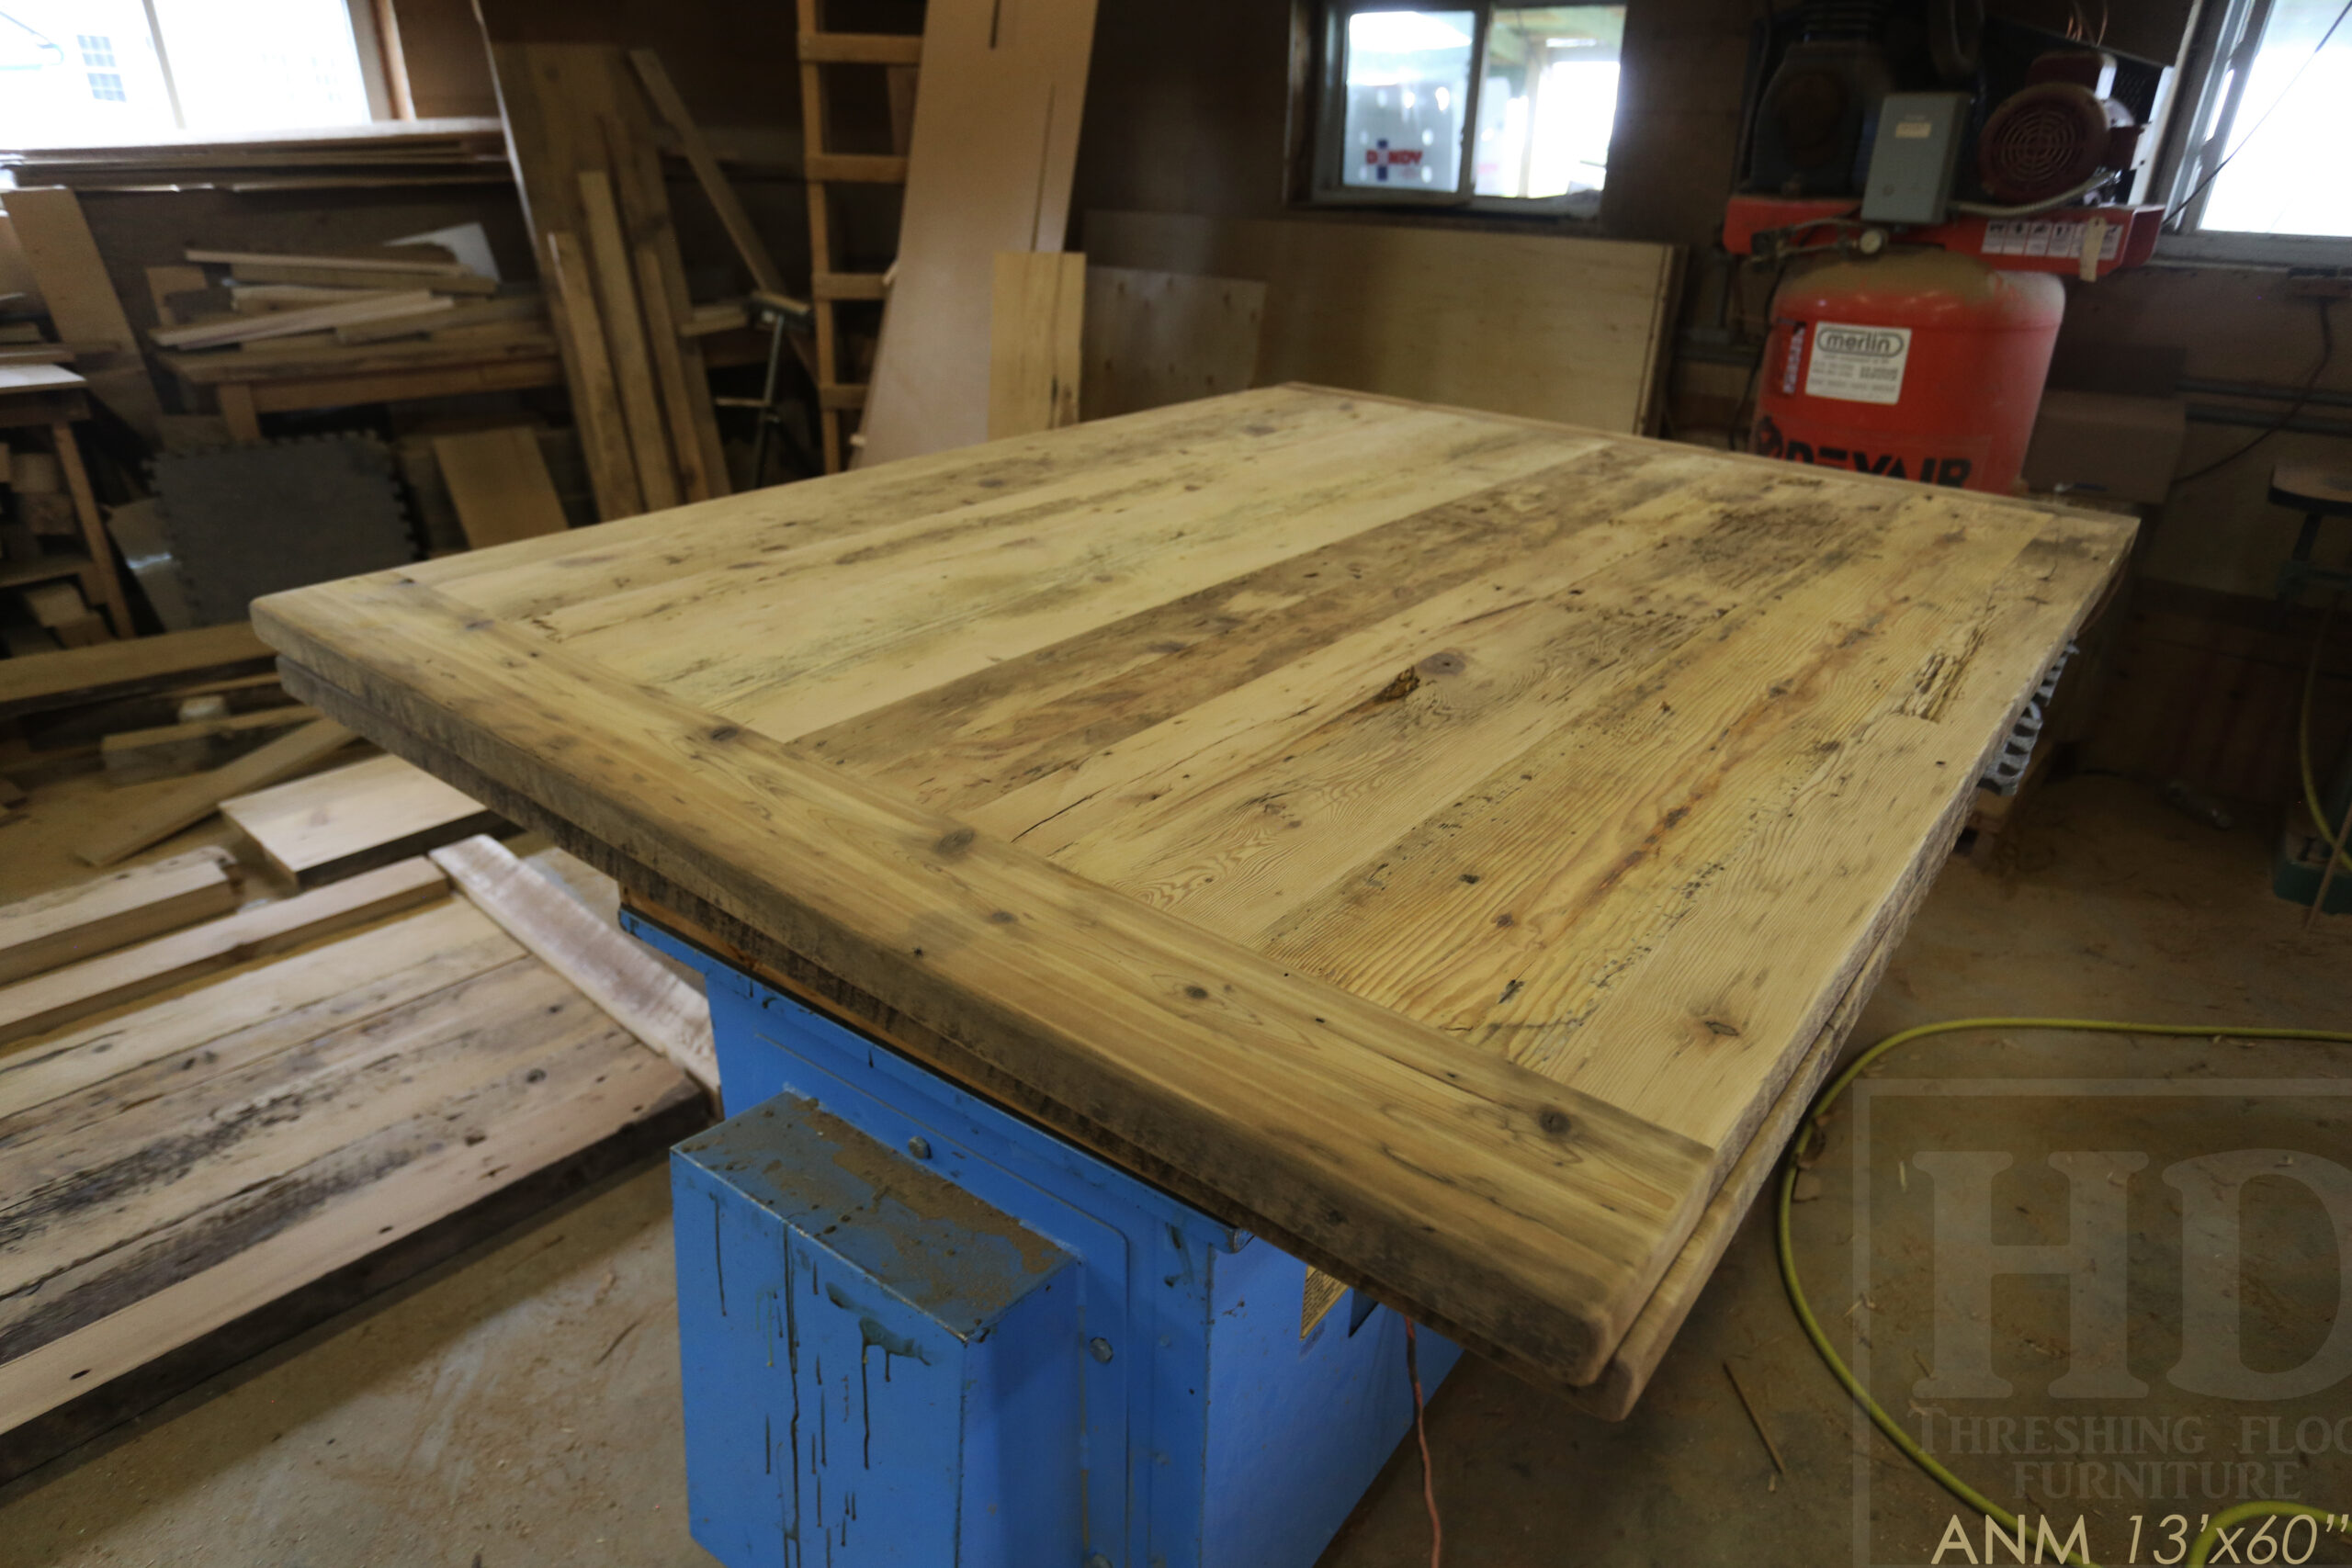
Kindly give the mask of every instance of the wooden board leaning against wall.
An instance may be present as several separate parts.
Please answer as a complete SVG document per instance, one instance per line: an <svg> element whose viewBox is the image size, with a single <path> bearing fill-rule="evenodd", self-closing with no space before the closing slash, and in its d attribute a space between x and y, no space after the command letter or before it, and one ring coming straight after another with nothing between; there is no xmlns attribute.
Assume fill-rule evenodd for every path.
<svg viewBox="0 0 2352 1568"><path fill-rule="evenodd" d="M258 603L290 688L508 817L539 828L947 1072L1525 1372L1566 1386L1600 1380L1777 1106L1834 1044L1838 1019L1948 852L1985 758L2122 561L2129 522L1377 397L1283 387L892 464L705 508L686 539L657 519L519 544ZM957 553L916 570L880 537L931 550L947 514ZM999 529L1023 570L975 568Z"/></svg>
<svg viewBox="0 0 2352 1568"><path fill-rule="evenodd" d="M608 519L726 494L729 485L701 347L679 331L692 314L644 86L622 49L594 45L498 42L491 50L518 186L538 252L599 512Z"/></svg>
<svg viewBox="0 0 2352 1568"><path fill-rule="evenodd" d="M1265 289L1252 385L1295 380L1631 434L1656 429L1683 254L1679 246L1382 222L1217 220L1174 214L1095 210L1085 218L1085 246L1090 266L1259 282Z"/></svg>

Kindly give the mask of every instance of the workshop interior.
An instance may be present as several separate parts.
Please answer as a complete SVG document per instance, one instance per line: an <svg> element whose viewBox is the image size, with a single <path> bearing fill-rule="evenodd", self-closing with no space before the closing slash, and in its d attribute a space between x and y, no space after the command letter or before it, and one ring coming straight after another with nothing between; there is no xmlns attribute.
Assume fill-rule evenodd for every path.
<svg viewBox="0 0 2352 1568"><path fill-rule="evenodd" d="M643 1568L1477 1568L2352 1562L2352 0L0 0L0 1568L615 1564Z"/></svg>

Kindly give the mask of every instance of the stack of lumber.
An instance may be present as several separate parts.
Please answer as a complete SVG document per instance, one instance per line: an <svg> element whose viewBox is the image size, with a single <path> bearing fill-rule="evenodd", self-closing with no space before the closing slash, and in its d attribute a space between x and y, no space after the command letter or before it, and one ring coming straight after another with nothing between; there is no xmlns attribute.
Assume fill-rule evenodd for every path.
<svg viewBox="0 0 2352 1568"><path fill-rule="evenodd" d="M232 625L0 660L0 764L26 784L104 766L116 782L125 784L195 773L229 761L317 716L294 705L275 676L273 657L243 622ZM257 781L226 791L221 797L260 786Z"/></svg>
<svg viewBox="0 0 2352 1568"><path fill-rule="evenodd" d="M449 118L334 128L302 133L267 133L229 138L186 136L137 146L52 147L0 152L0 166L13 174L18 186L56 186L85 190L132 191L198 190L265 191L501 182L508 178L503 127L496 118Z"/></svg>
<svg viewBox="0 0 2352 1568"><path fill-rule="evenodd" d="M594 45L500 43L492 51L516 177L537 249L599 513L608 520L724 495L729 488L705 363L672 219L646 81L622 50ZM672 92L660 112L692 128ZM716 163L695 159L696 175L716 181Z"/></svg>
<svg viewBox="0 0 2352 1568"><path fill-rule="evenodd" d="M429 243L409 243L360 250L291 254L199 246L187 249L187 262L214 268L219 281L205 274L153 280L164 324L149 332L171 368L195 384L249 379L273 365L288 375L334 376L469 359L542 356L553 351L544 301L537 289L506 288L465 264L448 248ZM192 269L158 268L175 276Z"/></svg>
<svg viewBox="0 0 2352 1568"><path fill-rule="evenodd" d="M237 910L234 871L217 855L179 857L1 909L0 1057L0 1481L389 1286L706 1122L713 1072L707 1008L694 990L548 877L485 839L286 899Z"/></svg>

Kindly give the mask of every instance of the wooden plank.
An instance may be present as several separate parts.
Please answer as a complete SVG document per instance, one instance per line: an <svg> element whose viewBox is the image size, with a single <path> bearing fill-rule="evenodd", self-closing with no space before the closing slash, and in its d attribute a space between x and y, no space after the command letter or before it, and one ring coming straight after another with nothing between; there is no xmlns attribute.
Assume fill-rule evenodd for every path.
<svg viewBox="0 0 2352 1568"><path fill-rule="evenodd" d="M483 1195L520 1182L526 1195L552 1190L527 1179L638 1127L675 1127L696 1116L700 1095L542 964L523 957L454 975L437 953L414 963L424 985L377 993L273 1054L238 1048L239 1066L159 1084L102 1124L89 1111L125 1096L109 1083L51 1103L43 1126L14 1141L13 1161L49 1172L39 1191L13 1207L0 1267L11 1301L0 1313L0 1427L12 1427L244 1318L249 1344L288 1332L288 1294L476 1207ZM334 943L345 973L368 973L394 926ZM390 1278L434 1254L411 1248ZM237 1114L266 1101L271 1116Z"/></svg>
<svg viewBox="0 0 2352 1568"><path fill-rule="evenodd" d="M707 377L686 365L690 339L681 332L671 308L671 290L657 244L641 237L632 243L631 254L650 353L684 500L696 502L726 492L724 484L714 484L696 411L712 409Z"/></svg>
<svg viewBox="0 0 2352 1568"><path fill-rule="evenodd" d="M652 1047L715 1096L720 1084L707 1001L634 940L592 915L582 905L520 861L494 839L479 835L434 851L431 857L467 897L528 950L561 975L639 1041Z"/></svg>
<svg viewBox="0 0 2352 1568"><path fill-rule="evenodd" d="M647 511L628 428L585 256L573 234L556 231L547 235L550 293L560 333L568 348L573 394L573 411L601 516L607 522Z"/></svg>
<svg viewBox="0 0 2352 1568"><path fill-rule="evenodd" d="M413 323L395 321L337 326L335 333L338 342L346 344L369 344L426 332L436 334L499 322L529 322L546 329L547 308L543 297L535 291L452 305L449 309Z"/></svg>
<svg viewBox="0 0 2352 1568"><path fill-rule="evenodd" d="M821 152L804 155L804 170L810 182L896 185L907 183L910 159L890 154L877 154Z"/></svg>
<svg viewBox="0 0 2352 1568"><path fill-rule="evenodd" d="M798 58L807 62L916 66L922 62L923 39L918 35L842 33L825 31L803 31L797 36Z"/></svg>
<svg viewBox="0 0 2352 1568"><path fill-rule="evenodd" d="M1081 404L1084 419L1100 419L1245 389L1250 383L1258 353L1266 285L1246 279L1089 265L1086 277Z"/></svg>
<svg viewBox="0 0 2352 1568"><path fill-rule="evenodd" d="M751 276L755 288L780 294L786 291L784 279L721 168L706 138L671 80L657 51L649 48L630 51L630 62L658 111L677 134L683 151L707 199L711 203L738 255Z"/></svg>
<svg viewBox="0 0 2352 1568"><path fill-rule="evenodd" d="M418 859L385 867L322 889L198 925L105 956L62 967L0 989L0 1044L18 1041L263 955L283 951L437 897L447 889L445 877L428 862Z"/></svg>
<svg viewBox="0 0 2352 1568"><path fill-rule="evenodd" d="M878 273L820 272L812 277L811 296L820 300L881 300L888 299L888 274Z"/></svg>
<svg viewBox="0 0 2352 1568"><path fill-rule="evenodd" d="M634 278L634 265L622 231L610 177L604 170L589 169L579 174L585 231L605 339L639 485L649 511L675 507L680 498L677 466L668 441Z"/></svg>
<svg viewBox="0 0 2352 1568"><path fill-rule="evenodd" d="M119 358L84 366L94 395L151 443L161 445L161 406L130 325L73 190L52 187L8 190L2 198L17 240L34 276L60 341L107 344Z"/></svg>
<svg viewBox="0 0 2352 1568"><path fill-rule="evenodd" d="M533 428L516 425L434 438L435 455L469 545L479 548L562 531L569 525Z"/></svg>
<svg viewBox="0 0 2352 1568"><path fill-rule="evenodd" d="M315 887L422 853L497 824L495 814L429 774L395 757L378 757L223 801L220 810L277 871L302 887Z"/></svg>
<svg viewBox="0 0 2352 1568"><path fill-rule="evenodd" d="M240 874L226 851L209 847L0 907L0 984L6 984L235 909L242 897Z"/></svg>
<svg viewBox="0 0 2352 1568"><path fill-rule="evenodd" d="M1625 433L1647 429L1664 364L1680 257L1677 247L1636 243L1378 225L1299 222L1283 225L1268 290L1256 379L1260 384L1301 381Z"/></svg>
<svg viewBox="0 0 2352 1568"><path fill-rule="evenodd" d="M290 688L830 998L928 1063L1530 1375L1575 1387L1604 1375L1701 1219L1946 851L1984 756L2121 560L2131 524L2011 501L1351 393L1284 387L1182 405L877 468L698 510L691 531L653 518L262 601Z"/></svg>
<svg viewBox="0 0 2352 1568"><path fill-rule="evenodd" d="M463 278L479 276L441 246L421 244L376 248L371 251L310 253L284 253L197 247L187 249L186 261L232 265L290 266L324 270L403 274L425 274Z"/></svg>
<svg viewBox="0 0 2352 1568"><path fill-rule="evenodd" d="M159 321L165 326L181 324L170 301L175 295L208 290L208 280L201 268L194 265L168 265L148 266L144 270L153 303Z"/></svg>
<svg viewBox="0 0 2352 1568"><path fill-rule="evenodd" d="M100 759L110 783L126 785L208 771L320 717L314 711L297 704L109 734L101 741Z"/></svg>
<svg viewBox="0 0 2352 1568"><path fill-rule="evenodd" d="M1094 0L1039 0L1013 28L1000 28L997 7L984 0L933 0L925 12L922 83L915 107L894 283L881 329L858 465L875 464L978 443L988 432L993 257L1008 251L1058 251L1064 243L1095 13ZM810 158L810 180L850 177L832 159Z"/></svg>
<svg viewBox="0 0 2352 1568"><path fill-rule="evenodd" d="M1086 292L1086 259L1079 254L1053 252L1007 252L994 257L990 335L990 364L987 434L989 439L1029 434L1078 423L1082 367L1081 336Z"/></svg>
<svg viewBox="0 0 2352 1568"><path fill-rule="evenodd" d="M161 358L173 371L192 385L227 388L240 383L256 388L255 396L284 397L295 389L270 383L312 383L382 375L389 379L412 371L447 370L458 373L496 374L503 368L517 370L553 353L557 344L529 323L516 322L501 329L492 340L463 337L346 345L330 339L315 344L277 344L234 353L164 354ZM315 400L295 406L322 406Z"/></svg>
<svg viewBox="0 0 2352 1568"><path fill-rule="evenodd" d="M254 262L233 265L231 275L241 284L295 285L407 291L420 289L456 295L493 295L500 289L498 279L469 274L447 274L429 271L387 271Z"/></svg>
<svg viewBox="0 0 2352 1568"><path fill-rule="evenodd" d="M70 581L22 589L17 595L39 625L53 632L61 626L82 620L90 613L78 587Z"/></svg>
<svg viewBox="0 0 2352 1568"><path fill-rule="evenodd" d="M244 621L86 649L0 661L0 718L16 717L153 692L267 668L276 656Z"/></svg>
<svg viewBox="0 0 2352 1568"><path fill-rule="evenodd" d="M115 567L114 548L107 536L73 423L61 417L50 425L51 446L70 496L84 550L92 565L83 577L84 586L102 604L115 635L129 639L134 629L120 578ZM69 648L82 646L89 639L64 638Z"/></svg>
<svg viewBox="0 0 2352 1568"><path fill-rule="evenodd" d="M224 800L277 783L318 764L352 740L352 733L332 721L321 718L212 772L201 774L129 808L76 849L77 855L93 865L108 865L211 816Z"/></svg>
<svg viewBox="0 0 2352 1568"><path fill-rule="evenodd" d="M255 316L236 316L223 321L155 330L150 335L159 345L175 348L201 348L297 335L345 325L424 318L450 312L455 302L447 296L413 289L359 300L279 310Z"/></svg>

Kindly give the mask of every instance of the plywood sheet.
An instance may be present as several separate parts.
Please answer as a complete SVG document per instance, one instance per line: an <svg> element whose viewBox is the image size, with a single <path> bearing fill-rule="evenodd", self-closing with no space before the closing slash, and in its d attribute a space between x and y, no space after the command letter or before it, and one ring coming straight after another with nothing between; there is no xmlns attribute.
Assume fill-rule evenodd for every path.
<svg viewBox="0 0 2352 1568"><path fill-rule="evenodd" d="M1526 1372L1574 1386L1600 1377L1709 1201L1956 836L1979 767L2123 558L2129 522L1547 424L1296 387L1206 400L773 491L679 520L658 516L271 598L255 608L292 691L574 848L958 1077Z"/></svg>
<svg viewBox="0 0 2352 1568"><path fill-rule="evenodd" d="M1381 225L1301 222L1283 225L1270 280L1257 382L1266 384L1295 380L1629 433L1650 429L1664 367L1680 254L1677 247L1626 242Z"/></svg>
<svg viewBox="0 0 2352 1568"><path fill-rule="evenodd" d="M1080 404L1085 419L1104 418L1245 389L1250 383L1258 351L1266 286L1241 278L1089 265L1087 276Z"/></svg>
<svg viewBox="0 0 2352 1568"><path fill-rule="evenodd" d="M897 261L862 427L861 465L976 445L988 435L990 319L994 258L1000 252L1062 250L1093 28L1095 0L932 0L927 8Z"/></svg>

